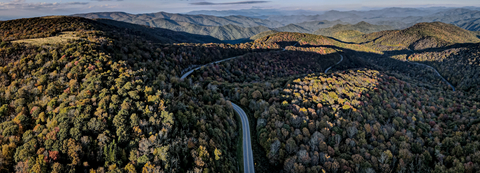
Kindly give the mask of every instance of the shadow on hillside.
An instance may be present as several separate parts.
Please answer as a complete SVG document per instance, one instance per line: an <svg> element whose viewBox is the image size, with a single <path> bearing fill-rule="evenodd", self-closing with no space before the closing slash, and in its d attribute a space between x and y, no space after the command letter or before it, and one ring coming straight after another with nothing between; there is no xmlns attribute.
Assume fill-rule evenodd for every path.
<svg viewBox="0 0 480 173"><path fill-rule="evenodd" d="M337 55L335 59L329 59L327 63L324 58L318 60L326 63L322 70L318 71L306 71L301 74L296 74L282 75L278 72L272 74L277 76L273 78L262 80L246 82L240 80L236 81L230 81L227 83L223 83L220 87L224 91L224 95L227 99L237 103L239 106L241 97L235 96L235 93L231 92L239 89L237 88L254 88L255 85L260 86L267 83L273 84L277 84L277 86L286 86L291 83L294 79L306 77L308 74L315 73L322 75L324 69L336 63L338 60L338 53L333 53L325 55L321 55L315 52L306 52L300 56L328 56ZM260 129L257 123L259 122L254 116L255 110L251 109L246 105L242 105L243 109L246 111L250 121L250 127L252 139L253 152L255 163L259 164L255 167L257 172L279 172L283 169L283 164L277 165L271 165L268 161L267 154L260 144ZM384 64L396 64L405 65L405 67L399 67L399 69L406 69L407 63L405 62L385 57L385 56L378 54L366 52L361 52L334 46L310 46L311 47L321 47L337 49L343 51L344 61L332 68L330 72L347 70L348 69L365 67L368 69L381 70L367 64L360 65L361 58L356 57L366 57L377 58L380 60L389 61ZM383 119L377 119L365 120L370 123L375 124L377 121L383 124L391 124L391 120L395 116L390 116L386 118L379 116ZM292 51L289 50L278 52L283 59L278 59L288 61L291 57L287 54L299 54L299 51ZM251 62L259 64L259 66L264 63L261 61L256 61L257 59L250 58L249 60L243 58L235 62L239 63L246 62ZM241 75L258 76L254 68L252 73L249 73L250 68L242 72L244 73ZM310 61L295 61L295 63L299 63L300 66L314 63ZM236 74L219 72L219 75L225 74L229 77L233 78L237 77ZM285 42L282 45L294 46L295 42ZM273 55L270 60L274 61L275 54L264 55L264 58ZM288 103L292 103L293 96L285 99ZM330 118L335 119L335 115L331 114L324 114ZM360 122L364 120L363 116L359 116L356 120ZM261 68L266 71L276 71L262 66ZM341 110L351 114L352 110ZM328 104L324 104L325 107L335 106ZM342 134L338 129L334 129L335 132ZM367 134L367 139L371 138L371 134ZM284 68L276 70L293 70ZM396 163L392 163L392 167L396 167ZM394 151L394 155L398 154L398 152ZM262 164L264 167L257 166ZM314 118L310 117L309 119L313 120ZM363 106L367 107L368 103ZM231 63L233 64L241 66L235 63ZM212 67L213 69L217 67ZM268 101L272 102L273 100Z"/></svg>
<svg viewBox="0 0 480 173"><path fill-rule="evenodd" d="M407 56L411 55L415 53L422 53L435 52L439 52L444 51L450 49L459 48L463 48L472 46L477 44L479 43L458 43L453 45L442 47L434 48L430 48L418 50L407 50L405 49L401 50L383 51L384 54L389 56L402 55L407 55Z"/></svg>
<svg viewBox="0 0 480 173"><path fill-rule="evenodd" d="M374 42L380 38L380 37L375 38L375 39L363 42L358 43L345 41L338 39L334 37L326 36L327 37L338 42L346 44L367 44L373 42Z"/></svg>
<svg viewBox="0 0 480 173"><path fill-rule="evenodd" d="M365 64L364 68L365 67L381 71L385 70L401 74L403 75L422 82L422 86L429 88L438 88L438 83L444 83L436 74L426 70L424 67L410 63L410 62L394 58L394 56L401 55L405 55L408 59L412 54L416 53L437 52L455 48L469 47L476 44L473 43L465 43L461 44L454 44L454 45L436 48L432 48L414 51L409 50L405 50L385 51L381 54L369 52L358 51L346 48L344 48L332 45L302 45L296 47L302 47L306 48L313 47L322 47L335 49L343 51L347 61L335 66L330 71L335 71L342 70L354 67L358 67L358 64ZM445 83L445 89L448 88L448 84Z"/></svg>
<svg viewBox="0 0 480 173"><path fill-rule="evenodd" d="M304 66L306 70L302 74L294 73L290 74L286 73L281 73L285 70L294 70L286 68L273 69L266 66L262 60L253 58L249 59L242 59L232 60L231 64L226 66L232 66L233 63L236 68L243 63L258 63L259 69L264 70L264 76L273 75L273 78L259 78L248 81L240 77L251 76L259 76L260 72L256 69L247 69L241 72L229 71L224 72L216 70L222 69L223 65L212 65L210 66L215 76L210 79L205 81L205 85L213 81L218 80L214 77L219 76L223 78L232 78L231 82L219 84L221 89L231 85L235 88L243 88L249 85L253 85L270 82L268 83L274 83L279 80L288 80L294 78L300 78L312 73L322 73L325 68L334 64L338 61L338 53L334 53L325 55L321 55L315 52L303 52L299 55L299 51L295 51L278 49L271 49L266 54L272 55L279 54L283 56L276 56L278 60L290 61L291 63L298 63L299 66ZM300 45L295 41L292 42L278 42L277 44L284 48L288 46L307 47L320 47L336 49L341 51L344 58L343 62L333 67L329 73L337 71L343 71L348 69L363 68L381 71L386 71L398 73L416 80L420 81L418 86L428 89L434 88L438 88L438 82L432 82L441 80L432 73L426 72L424 67L412 64L408 62L395 59L391 56L414 53L408 50L394 51L386 51L382 54L352 50L353 49L344 48L331 45ZM254 158L256 163L260 165L264 165L263 169L255 168L261 172L269 170L281 170L280 166L270 165L266 162L266 153L260 145L258 141L259 137L256 130L257 122L253 115L254 113L250 111L248 114L250 122ZM295 56L288 56L289 53L301 56L331 56L336 55L336 58L319 59L319 61L325 62L325 66L323 66L317 71L309 71L308 66L314 64L308 59L298 58L299 59L289 60L289 58L296 58ZM424 52L430 52L459 47L469 46L471 44L456 44L448 47L420 50ZM224 93L229 100L235 101L234 94ZM386 123L390 123L392 119L388 118L382 121ZM450 88L445 84L444 89ZM270 60L275 61L274 56ZM397 76L394 74L388 74L392 76ZM199 72L195 75L201 75ZM233 90L224 90L228 92ZM249 110L244 107L247 112Z"/></svg>
<svg viewBox="0 0 480 173"><path fill-rule="evenodd" d="M333 37L327 37L338 42L340 42L346 44L356 44L358 43L350 42L343 41Z"/></svg>
<svg viewBox="0 0 480 173"><path fill-rule="evenodd" d="M231 44L237 44L251 42L255 40L251 40L248 38L241 38L243 39L229 40L222 40L223 42Z"/></svg>

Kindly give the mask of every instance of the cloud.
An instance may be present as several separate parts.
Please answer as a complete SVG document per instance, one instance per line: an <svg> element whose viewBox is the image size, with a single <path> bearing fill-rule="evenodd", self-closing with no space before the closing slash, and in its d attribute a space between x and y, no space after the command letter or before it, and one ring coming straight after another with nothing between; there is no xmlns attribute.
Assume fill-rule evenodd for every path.
<svg viewBox="0 0 480 173"><path fill-rule="evenodd" d="M3 10L52 10L69 7L70 6L86 5L89 3L87 2L77 2L57 3L58 2L50 3L44 2L32 3L28 3L24 1L26 0L12 0L14 1L6 2L0 2L0 9Z"/></svg>
<svg viewBox="0 0 480 173"><path fill-rule="evenodd" d="M250 4L267 3L271 1L239 1L237 2L230 2L220 3L204 2L199 2L189 3L192 5L233 5L246 4Z"/></svg>

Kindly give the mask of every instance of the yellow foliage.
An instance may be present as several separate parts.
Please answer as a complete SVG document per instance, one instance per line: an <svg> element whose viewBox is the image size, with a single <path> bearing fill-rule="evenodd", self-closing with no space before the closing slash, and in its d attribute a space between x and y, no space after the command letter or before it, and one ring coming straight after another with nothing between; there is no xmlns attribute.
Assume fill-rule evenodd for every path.
<svg viewBox="0 0 480 173"><path fill-rule="evenodd" d="M216 148L214 151L215 156L215 160L219 160L221 155L222 155L221 151Z"/></svg>
<svg viewBox="0 0 480 173"><path fill-rule="evenodd" d="M131 163L129 163L125 166L124 170L129 173L136 173L136 171L134 165Z"/></svg>
<svg viewBox="0 0 480 173"><path fill-rule="evenodd" d="M389 157L387 158L391 159L393 158L393 155L390 150L387 150L383 152Z"/></svg>
<svg viewBox="0 0 480 173"><path fill-rule="evenodd" d="M282 104L283 106L287 106L289 104L286 100L282 102Z"/></svg>
<svg viewBox="0 0 480 173"><path fill-rule="evenodd" d="M134 126L133 129L134 132L140 135L142 134L142 130L138 127L140 126Z"/></svg>
<svg viewBox="0 0 480 173"><path fill-rule="evenodd" d="M109 166L108 169L109 170L111 171L116 169L117 167L117 165L115 164L113 164Z"/></svg>
<svg viewBox="0 0 480 173"><path fill-rule="evenodd" d="M142 169L142 173L149 173L153 171L154 167L154 165L153 165L149 162L147 162Z"/></svg>
<svg viewBox="0 0 480 173"><path fill-rule="evenodd" d="M159 104L159 108L161 111L165 111L166 107L164 105L165 101L164 103L164 100L161 100Z"/></svg>

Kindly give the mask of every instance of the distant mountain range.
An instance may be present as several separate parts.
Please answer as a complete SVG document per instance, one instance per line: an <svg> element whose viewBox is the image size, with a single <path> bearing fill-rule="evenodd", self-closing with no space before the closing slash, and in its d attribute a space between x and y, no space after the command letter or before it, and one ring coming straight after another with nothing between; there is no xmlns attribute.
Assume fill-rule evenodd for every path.
<svg viewBox="0 0 480 173"><path fill-rule="evenodd" d="M243 42L254 35L270 30L307 33L311 33L320 28L330 27L336 24L348 24L341 21L317 21L305 22L294 24L284 25L280 23L262 19L239 16L215 17L217 16L201 15L171 14L163 12L147 14L130 14L122 12L105 12L103 13L97 13L77 14L73 16L83 17L91 19L98 19L98 18L115 20L124 22L161 28L201 35L207 35L231 43Z"/></svg>
<svg viewBox="0 0 480 173"><path fill-rule="evenodd" d="M469 19L457 21L452 23L453 24L462 28L473 31L480 31L480 18L475 18L473 19Z"/></svg>
<svg viewBox="0 0 480 173"><path fill-rule="evenodd" d="M197 15L177 14L162 12L155 13L137 14L131 14L123 12L104 12L100 13L75 14L74 16L84 17L92 19L97 18L102 18L115 20L137 24L144 25L148 25L154 27L163 27L165 22L167 21L181 25L185 23L193 24L203 26L213 26L236 25L242 27L248 27L263 26L273 28L284 26L285 25L278 22L263 19L241 16L232 16L220 17L208 15Z"/></svg>
<svg viewBox="0 0 480 173"><path fill-rule="evenodd" d="M279 31L292 32L311 33L312 33L320 28L326 28L331 27L338 24L350 24L339 20L333 21L324 20L322 21L316 21L304 22L292 24L287 25L282 27L276 28L273 30Z"/></svg>
<svg viewBox="0 0 480 173"><path fill-rule="evenodd" d="M305 15L283 16L272 16L268 18L269 20L284 23L293 23L326 20L331 20L329 21L338 20L353 24L362 21L378 25L388 25L398 29L406 28L412 26L417 23L424 22L431 22L438 21L440 22L454 24L458 26L463 26L467 23L469 23L476 19L480 18L480 11L464 8L459 8L455 9L449 8L438 8L422 10L423 9L405 8L387 8L382 10L360 11L328 11L322 14L316 15ZM470 29L478 30L478 27Z"/></svg>
<svg viewBox="0 0 480 173"><path fill-rule="evenodd" d="M338 24L332 27L328 28L321 28L314 32L314 34L328 36L334 36L336 32L352 30L358 31L364 33L370 33L382 31L386 30L390 30L394 29L393 27L386 25L374 25L363 21L354 25L348 24L344 25L342 24Z"/></svg>
<svg viewBox="0 0 480 173"><path fill-rule="evenodd" d="M274 16L295 15L315 15L325 13L321 11L298 10L291 10L269 9L241 9L239 10L206 10L192 11L185 14L194 15L204 15L223 16L227 16L238 15L250 17L261 18L268 18L268 16Z"/></svg>
<svg viewBox="0 0 480 173"><path fill-rule="evenodd" d="M115 26L119 28L125 29L129 29L132 34L144 36L153 40L153 41L158 40L159 42L169 43L181 42L184 43L222 43L222 41L216 38L212 37L208 35L199 35L193 34L186 32L176 32L171 30L140 25L133 24L125 22L118 21L107 19L93 19L96 21L105 24L109 26ZM168 40L167 42L164 40Z"/></svg>
<svg viewBox="0 0 480 173"><path fill-rule="evenodd" d="M193 34L210 36L228 43L235 43L247 41L252 37L263 32L270 31L310 33L325 35L331 35L336 32L348 30L354 30L364 33L368 33L386 30L407 28L421 22L432 22L436 21L455 25L468 30L475 31L480 31L480 12L478 7L466 7L464 8L390 8L377 10L363 11L335 11L335 10L324 12L302 11L301 10L284 12L280 10L270 9L259 9L216 11L194 11L187 14L175 14L163 12L143 14L132 14L121 12L110 12L79 14L73 15L92 19L103 18L136 24L185 32ZM365 23L355 24L362 21ZM329 29L322 29L332 27L336 26Z"/></svg>

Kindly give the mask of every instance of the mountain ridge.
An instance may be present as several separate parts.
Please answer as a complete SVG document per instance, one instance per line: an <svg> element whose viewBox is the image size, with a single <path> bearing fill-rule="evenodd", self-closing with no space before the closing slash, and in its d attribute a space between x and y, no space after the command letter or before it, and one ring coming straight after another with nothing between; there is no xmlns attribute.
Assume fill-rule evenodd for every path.
<svg viewBox="0 0 480 173"><path fill-rule="evenodd" d="M331 36L335 36L337 32L349 30L353 30L368 34L375 32L383 31L386 30L390 30L394 29L393 27L385 25L375 25L365 22L366 21L362 21L358 23L353 25L349 24L346 25L338 24L329 28L325 28L319 29L312 33L319 35Z"/></svg>
<svg viewBox="0 0 480 173"><path fill-rule="evenodd" d="M139 24L148 23L157 19L167 19L172 20L178 22L187 22L193 24L205 26L221 26L231 24L237 25L243 27L250 27L263 26L270 27L274 28L284 26L277 22L272 22L268 20L248 17L242 16L232 16L220 17L208 15L195 15L179 14L163 12L140 14L133 14L122 12L102 12L100 13L93 13L75 14L72 16L76 16L88 18L104 18Z"/></svg>
<svg viewBox="0 0 480 173"><path fill-rule="evenodd" d="M363 35L363 41L369 44L376 44L385 46L389 47L393 47L397 46L409 49L415 50L419 50L423 49L430 48L442 47L452 45L456 43L475 43L480 41L474 32L463 29L457 26L440 22L434 22L430 23L418 23L411 27L401 30L384 31Z"/></svg>

